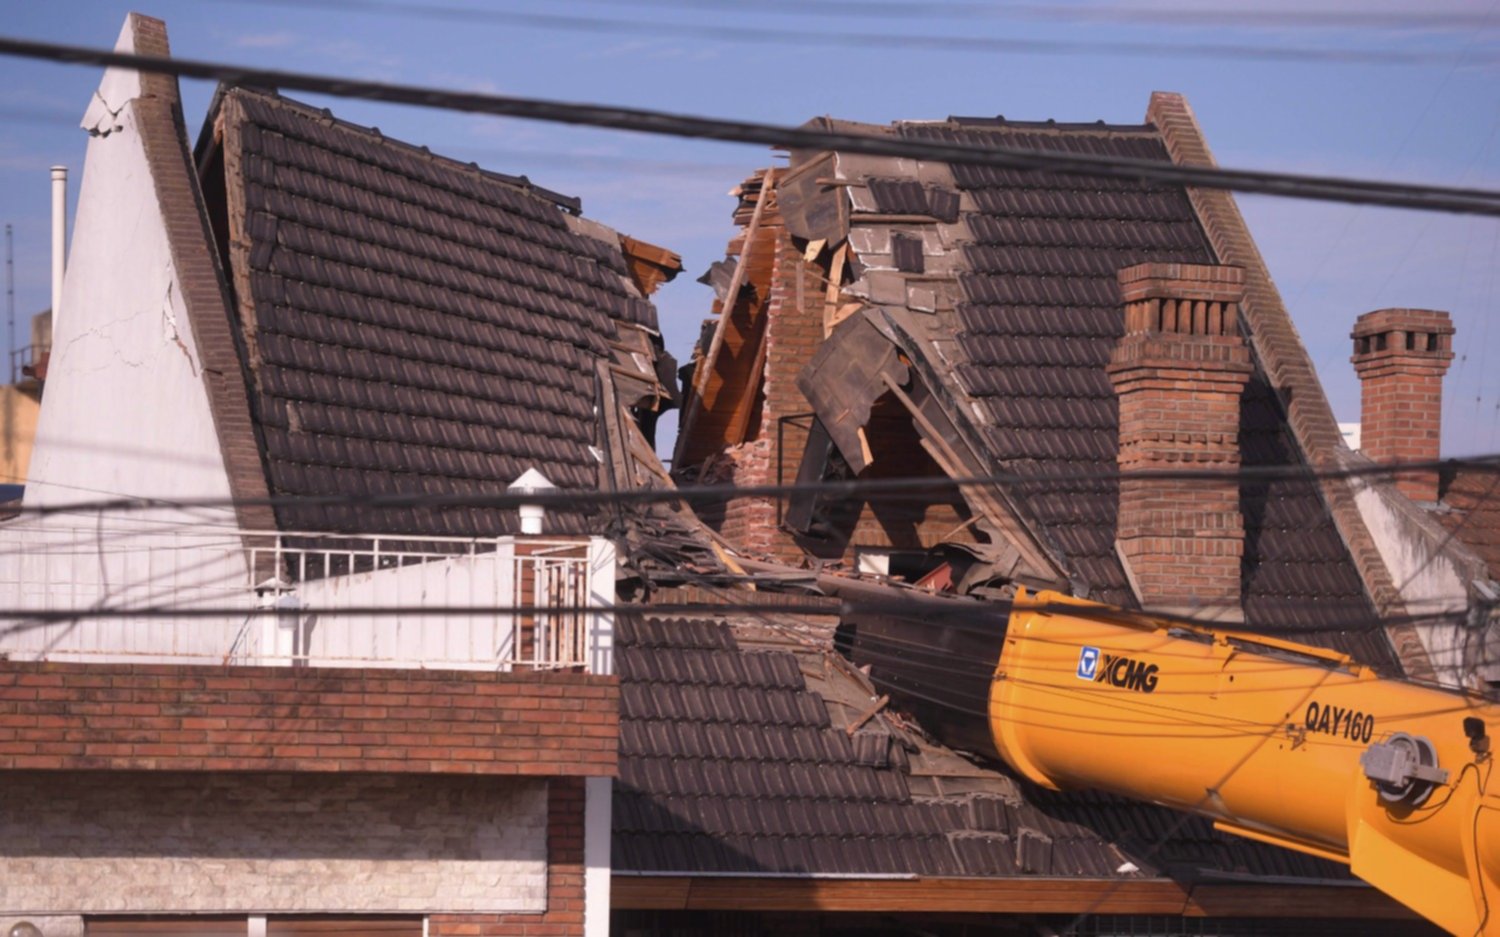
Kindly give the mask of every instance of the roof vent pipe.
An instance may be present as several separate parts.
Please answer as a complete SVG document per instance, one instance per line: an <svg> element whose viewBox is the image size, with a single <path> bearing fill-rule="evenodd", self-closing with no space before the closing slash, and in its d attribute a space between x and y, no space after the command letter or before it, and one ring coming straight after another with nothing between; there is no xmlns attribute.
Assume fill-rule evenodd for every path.
<svg viewBox="0 0 1500 937"><path fill-rule="evenodd" d="M556 490L556 486L535 468L529 468L507 488L509 494L523 496L534 493L544 494ZM540 535L543 531L543 525L546 511L542 504L523 504L519 506L520 522L520 532L524 535Z"/></svg>
<svg viewBox="0 0 1500 937"><path fill-rule="evenodd" d="M51 321L54 331L59 317L63 289L67 232L67 169L64 165L51 166L52 194L52 271Z"/></svg>

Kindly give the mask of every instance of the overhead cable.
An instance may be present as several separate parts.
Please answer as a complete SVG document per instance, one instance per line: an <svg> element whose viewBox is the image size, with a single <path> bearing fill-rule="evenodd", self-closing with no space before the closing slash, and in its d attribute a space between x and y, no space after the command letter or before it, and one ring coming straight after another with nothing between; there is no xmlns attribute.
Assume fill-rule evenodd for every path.
<svg viewBox="0 0 1500 937"><path fill-rule="evenodd" d="M863 0L759 0L754 9L808 17L846 17L901 19L944 17L1011 19L1089 23L1140 24L1186 27L1217 26L1265 27L1283 30L1289 27L1400 30L1429 29L1484 29L1494 24L1494 18L1482 12L1453 9L1413 10L1364 10L1327 8L1279 8L1134 5L1122 4L996 3L991 0L927 0L920 4ZM593 5L657 7L720 13L724 7L702 0L580 0ZM382 2L388 8L397 4Z"/></svg>
<svg viewBox="0 0 1500 937"><path fill-rule="evenodd" d="M1470 471L1480 474L1500 474L1500 454L1464 458L1377 463L1332 469L1314 469L1304 466L1242 466L1236 469L1171 469L1123 470L1113 467L1048 472L1045 476L1008 472L958 478L923 476L854 479L765 485L690 485L669 489L531 491L527 492L283 495L261 498L202 498L120 497L14 508L18 514L36 516L233 507L360 507L372 509L449 509L470 508L513 509L525 505L569 509L600 505L699 502L748 497L779 498L803 493L834 499L909 494L922 496L982 486L1013 486L1031 493L1078 490L1102 484L1130 481L1170 481L1216 483L1288 480L1302 481L1389 477L1408 472ZM407 539L424 539L416 534Z"/></svg>
<svg viewBox="0 0 1500 937"><path fill-rule="evenodd" d="M487 617L544 613L558 615L581 614L667 616L698 615L822 614L846 616L855 614L900 615L903 611L926 621L993 619L1001 622L1009 616L1009 602L951 598L919 600L884 599L878 602L845 599L828 609L807 609L761 600L726 603L680 603L535 606L473 605L373 605L281 607L138 605L105 605L63 608L0 607L0 619L12 622L0 628L0 637L60 623L91 620L160 619L200 620L244 616L262 617L292 614L322 618L459 617ZM1312 624L1277 626L1255 624L1228 630L1246 637L1367 631L1405 624L1463 623L1468 613L1461 610L1413 615L1363 616ZM1176 612L1153 610L1119 610L1066 603L1035 603L1027 609L1113 621L1134 620L1144 617L1225 632L1224 623Z"/></svg>
<svg viewBox="0 0 1500 937"><path fill-rule="evenodd" d="M273 87L343 97L573 125L598 127L677 137L763 145L791 149L833 150L1025 171L1120 179L1338 202L1500 217L1500 191L1188 165L1141 159L966 144L892 134L867 134L693 116L638 108L564 102L269 69L197 60L145 55L0 36L0 54L54 62L121 68L243 85Z"/></svg>
<svg viewBox="0 0 1500 937"><path fill-rule="evenodd" d="M1389 48L1371 49L1318 47L1202 41L1181 43L1114 38L1104 41L1031 37L876 32L849 28L847 21L830 30L780 28L752 23L693 23L677 18L662 20L493 9L387 0L254 0L254 4L414 17L423 19L608 36L635 35L659 39L665 37L743 44L906 51L919 50L956 54L1146 57L1156 59L1204 58L1216 61L1311 62L1379 66L1415 66L1448 63L1447 52ZM1477 60L1488 65L1500 61L1500 57L1487 56Z"/></svg>

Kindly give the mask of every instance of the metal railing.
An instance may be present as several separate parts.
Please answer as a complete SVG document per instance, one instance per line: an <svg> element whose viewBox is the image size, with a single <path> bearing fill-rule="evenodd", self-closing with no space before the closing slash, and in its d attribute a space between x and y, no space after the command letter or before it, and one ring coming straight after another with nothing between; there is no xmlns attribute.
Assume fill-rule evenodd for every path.
<svg viewBox="0 0 1500 937"><path fill-rule="evenodd" d="M51 348L50 344L24 346L10 350L10 384L19 384L23 377L37 377L32 373L28 373L49 356Z"/></svg>
<svg viewBox="0 0 1500 937"><path fill-rule="evenodd" d="M174 523L82 526L75 517L70 528L53 523L0 525L0 596L0 606L22 612L0 621L0 652L21 658L175 660L221 663L509 669L608 668L599 652L613 598L613 547L597 538L419 538L397 535L246 531ZM77 620L27 619L24 611L56 612L82 610ZM89 615L93 609L110 609L109 616Z"/></svg>

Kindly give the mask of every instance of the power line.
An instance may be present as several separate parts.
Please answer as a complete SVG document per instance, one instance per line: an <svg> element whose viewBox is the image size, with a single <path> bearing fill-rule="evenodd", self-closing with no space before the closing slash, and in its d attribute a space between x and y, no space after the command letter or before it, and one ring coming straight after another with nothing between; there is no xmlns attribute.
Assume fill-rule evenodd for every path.
<svg viewBox="0 0 1500 937"><path fill-rule="evenodd" d="M1011 472L957 478L932 476L841 480L750 486L722 485L683 486L671 489L533 491L525 493L440 494L430 493L349 495L286 495L263 498L225 498L169 499L157 497L122 497L16 509L21 515L44 516L67 514L231 507L362 507L374 509L413 508L447 509L472 508L509 509L531 504L552 508L574 508L621 504L649 504L812 494L830 498L909 494L915 496L982 486L1018 486L1030 492L1077 490L1086 486L1127 481L1166 481L1224 483L1263 480L1318 480L1386 477L1408 472L1465 470L1483 474L1500 474L1500 454L1453 459L1392 462L1319 470L1303 466L1244 466L1230 470L1207 469L1123 470L1116 468L1082 469L1033 475ZM363 534L331 532L354 540ZM407 539L422 540L423 536L399 534Z"/></svg>
<svg viewBox="0 0 1500 937"><path fill-rule="evenodd" d="M292 614L322 618L357 617L462 617L593 614L658 616L699 615L826 614L844 616L865 613L890 615L905 612L928 621L983 618L1005 619L1009 616L1010 603L948 597L923 600L884 599L878 602L842 599L836 608L804 609L767 601L747 601L727 603L621 603L598 605L392 605L302 606L294 608L196 605L188 607L159 605L46 608L0 607L0 619L11 619L12 623L0 629L0 636L41 628L52 624L91 620L152 619L202 620L244 616L263 617ZM1467 611L1444 611L1417 615L1367 616L1310 625L1225 627L1223 623L1175 612L1147 609L1136 611L1060 603L1037 603L1026 606L1030 610L1096 619L1106 622L1127 622L1148 619L1226 632L1246 637L1366 631L1398 625L1465 621ZM951 601L951 608L938 607Z"/></svg>
<svg viewBox="0 0 1500 937"><path fill-rule="evenodd" d="M196 60L142 55L16 38L0 38L0 54L64 63L122 68L243 85L267 86L344 97L556 123L598 127L677 137L763 145L791 149L831 150L1027 171L1098 177L1320 200L1500 217L1500 191L1407 184L1335 177L1181 165L1159 161L1000 147L986 147L893 135L873 135L692 116L638 108L572 103L268 69Z"/></svg>
<svg viewBox="0 0 1500 937"><path fill-rule="evenodd" d="M803 16L858 16L862 18L905 19L943 17L971 17L1088 23L1115 23L1178 26L1244 26L1283 29L1288 27L1394 29L1483 29L1492 24L1487 15L1455 10L1417 12L1407 11L1351 11L1330 9L1281 9L1275 10L1187 7L1002 3L955 0L928 0L920 4L871 2L864 0L759 0L754 9ZM594 5L670 8L722 13L725 8L698 0L581 0Z"/></svg>
<svg viewBox="0 0 1500 937"><path fill-rule="evenodd" d="M1216 42L1179 43L1114 39L1107 41L955 35L897 34L847 29L830 32L748 25L719 25L663 20L648 21L557 13L489 10L458 6L417 4L398 0L255 0L256 4L356 12L545 30L610 36L635 35L659 38L666 36L741 44L898 50L922 50L953 53L1181 58L1278 62L1314 62L1387 66L1431 65L1448 61L1444 53L1391 49L1374 50L1295 47ZM1500 61L1499 55L1479 59L1484 65Z"/></svg>

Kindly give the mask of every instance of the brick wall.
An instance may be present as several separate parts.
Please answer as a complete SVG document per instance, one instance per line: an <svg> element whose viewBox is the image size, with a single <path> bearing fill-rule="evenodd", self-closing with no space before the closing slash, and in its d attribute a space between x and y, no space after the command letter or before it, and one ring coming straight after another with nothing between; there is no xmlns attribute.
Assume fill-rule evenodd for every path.
<svg viewBox="0 0 1500 937"><path fill-rule="evenodd" d="M790 236L773 202L763 214L754 244L745 245L750 295L764 319L766 351L762 375L734 372L732 363L748 357L749 341L737 337L754 329L746 309L752 304L744 300L728 320L725 347L715 374L741 385L710 383L709 408L692 426L692 437L678 450L690 455L683 464L695 464L736 405L757 407L746 441L733 441L717 461L717 472L703 480L749 487L794 482L803 456L812 407L796 382L824 340L824 316L828 290L827 247L821 260L807 261L803 248ZM777 498L739 497L700 513L734 545L756 555L797 563L808 553L828 559L850 558L854 546L922 549L959 527L968 516L960 498L947 493L881 497L878 509L868 504L851 506L849 516L839 518L839 535L828 541L796 537L780 528ZM921 447L909 416L894 399L878 401L866 433L876 460L862 477L875 478L943 475Z"/></svg>
<svg viewBox="0 0 1500 937"><path fill-rule="evenodd" d="M1453 358L1452 346L1453 326L1447 312L1412 309L1382 309L1360 316L1351 335L1355 345L1352 360L1362 385L1361 451L1377 462L1408 461L1434 461L1440 456L1442 380ZM1407 472L1395 476L1398 489L1415 500L1433 502L1439 497L1437 472Z"/></svg>
<svg viewBox="0 0 1500 937"><path fill-rule="evenodd" d="M546 910L541 914L433 915L429 920L429 937L502 937L528 935L539 937L573 937L584 933L584 781L580 778L563 778L550 782L548 797Z"/></svg>
<svg viewBox="0 0 1500 937"><path fill-rule="evenodd" d="M811 359L823 337L822 310L826 287L821 271L807 262L773 211L762 217L756 248L770 250L771 258L766 305L766 360L763 376L759 422L752 441L735 454L731 481L737 485L775 485L779 469L782 483L794 481L806 441L805 430L789 424L781 434L786 449L777 450L778 425L783 418L808 414L812 408L796 385L796 377ZM778 527L777 501L770 497L736 498L725 506L721 531L731 543L754 553L796 562L804 554L791 536Z"/></svg>
<svg viewBox="0 0 1500 937"><path fill-rule="evenodd" d="M470 776L164 772L21 772L6 773L0 807L0 908L16 912L93 913L321 913L532 912L531 919L550 906L557 873L546 866L558 815L549 787L577 788L582 782ZM583 807L566 804L581 819Z"/></svg>
<svg viewBox="0 0 1500 937"><path fill-rule="evenodd" d="M850 545L911 551L926 550L945 538L962 542L973 542L972 527L963 527L971 513L956 489L946 485L925 490L911 490L875 495L863 505L850 537ZM888 394L876 400L865 432L875 461L859 476L864 479L900 479L928 477L947 481L947 476L922 446L920 436L910 414L900 402Z"/></svg>
<svg viewBox="0 0 1500 937"><path fill-rule="evenodd" d="M1238 268L1169 264L1143 264L1119 271L1124 304L1125 334L1114 351L1108 368L1120 405L1119 467L1126 472L1203 467L1232 473L1239 468L1240 397L1253 369L1237 323L1244 282ZM1243 532L1237 479L1231 475L1224 481L1125 478L1121 482L1118 540L1145 605L1175 607L1205 603L1207 612L1235 618L1240 605Z"/></svg>
<svg viewBox="0 0 1500 937"><path fill-rule="evenodd" d="M0 769L126 769L228 771L394 772L548 776L614 775L618 730L618 686L615 678L568 673L519 673L0 662Z"/></svg>

